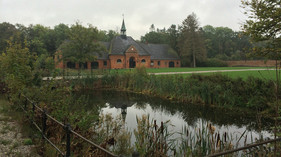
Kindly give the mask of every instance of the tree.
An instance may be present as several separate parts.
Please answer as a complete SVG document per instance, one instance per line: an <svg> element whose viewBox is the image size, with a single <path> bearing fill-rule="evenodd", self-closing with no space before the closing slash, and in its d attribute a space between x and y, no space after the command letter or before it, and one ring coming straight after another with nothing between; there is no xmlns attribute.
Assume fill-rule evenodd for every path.
<svg viewBox="0 0 281 157"><path fill-rule="evenodd" d="M31 85L33 80L32 67L33 61L33 57L26 46L22 47L21 43L13 43L9 41L8 42L7 51L0 56L0 69L1 79L7 84L9 89L12 94L15 94L20 90L27 86Z"/></svg>
<svg viewBox="0 0 281 157"><path fill-rule="evenodd" d="M55 34L56 38L56 49L58 49L61 44L66 40L69 39L69 35L70 29L68 26L69 25L62 24L62 23L60 24L55 26L54 29Z"/></svg>
<svg viewBox="0 0 281 157"><path fill-rule="evenodd" d="M6 50L7 45L8 47L8 42L7 42L16 32L17 34L17 30L15 26L9 23L5 22L1 23L0 26L0 52L4 51L3 52L7 51Z"/></svg>
<svg viewBox="0 0 281 157"><path fill-rule="evenodd" d="M257 55L266 57L267 58L276 60L276 91L275 95L276 99L275 110L275 120L274 137L276 140L277 134L277 119L281 117L279 117L279 100L280 95L279 91L280 76L279 78L280 73L278 71L278 60L280 60L281 56L281 4L280 0L242 0L242 4L245 9L249 9L245 13L249 18L244 25L243 29L247 35L248 34L254 42L261 42L264 44L256 44L253 49L253 53ZM275 141L274 157L278 151L277 143Z"/></svg>
<svg viewBox="0 0 281 157"><path fill-rule="evenodd" d="M167 32L169 36L168 35L169 44L177 53L179 55L178 40L179 36L179 32L176 25L172 24L168 29Z"/></svg>
<svg viewBox="0 0 281 157"><path fill-rule="evenodd" d="M76 24L72 25L70 29L69 36L69 40L64 42L60 47L61 52L62 50L63 61L68 62L68 61L81 64L86 62L89 61L94 61L96 58L96 56L92 54L95 52L100 53L100 52L105 50L105 49L102 45L97 42L98 35L98 31L96 27L90 26L87 28L76 22ZM80 65L79 68L80 70Z"/></svg>
<svg viewBox="0 0 281 157"><path fill-rule="evenodd" d="M188 66L191 62L193 67L196 67L196 61L201 61L205 59L206 55L206 49L204 43L203 36L202 38L203 31L199 27L198 19L197 18L195 14L196 13L193 13L187 17L183 22L180 28L179 44L180 56L182 60L182 65L184 66Z"/></svg>
<svg viewBox="0 0 281 157"><path fill-rule="evenodd" d="M243 27L244 32L255 42L263 42L263 44L256 44L253 50L254 53L268 58L269 59L280 59L281 55L281 17L281 4L280 0L242 0L242 5L246 10L245 14L248 15L249 20L247 20Z"/></svg>

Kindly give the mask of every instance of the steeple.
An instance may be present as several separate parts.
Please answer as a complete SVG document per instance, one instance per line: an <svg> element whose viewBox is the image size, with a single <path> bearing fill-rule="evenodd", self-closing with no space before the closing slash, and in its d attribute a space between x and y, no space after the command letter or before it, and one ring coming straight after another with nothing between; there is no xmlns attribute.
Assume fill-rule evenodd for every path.
<svg viewBox="0 0 281 157"><path fill-rule="evenodd" d="M123 16L123 20L121 28L121 35L122 37L126 37L126 29L124 19L124 13Z"/></svg>

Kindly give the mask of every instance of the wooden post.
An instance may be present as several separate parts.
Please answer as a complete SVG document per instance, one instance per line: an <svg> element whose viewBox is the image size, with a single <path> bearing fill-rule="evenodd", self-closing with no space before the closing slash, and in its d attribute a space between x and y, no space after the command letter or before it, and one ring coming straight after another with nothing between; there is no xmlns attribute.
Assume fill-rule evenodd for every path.
<svg viewBox="0 0 281 157"><path fill-rule="evenodd" d="M71 129L69 124L67 124L65 125L66 135L66 157L70 157L70 135L71 131L70 133Z"/></svg>
<svg viewBox="0 0 281 157"><path fill-rule="evenodd" d="M43 140L45 135L46 129L46 119L47 121L46 111L47 110L43 109L42 116L42 138Z"/></svg>

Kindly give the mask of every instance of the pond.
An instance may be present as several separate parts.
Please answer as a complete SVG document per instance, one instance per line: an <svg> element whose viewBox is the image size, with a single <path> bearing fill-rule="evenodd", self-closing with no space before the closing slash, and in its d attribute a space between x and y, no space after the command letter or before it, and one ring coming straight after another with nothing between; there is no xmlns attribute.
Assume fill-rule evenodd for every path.
<svg viewBox="0 0 281 157"><path fill-rule="evenodd" d="M125 127L132 131L137 127L136 116L140 117L143 115L149 115L150 119L156 120L158 125L163 121L171 120L170 121L173 126L168 128L170 132L182 132L184 126L186 126L189 130L194 132L197 129L208 124L212 124L216 129L216 133L220 133L221 135L226 132L232 136L233 143L235 143L243 133L243 142L238 142L243 147L246 138L246 143L251 143L252 140L269 137L272 137L270 132L268 131L273 124L273 122L269 120L257 117L256 115L250 114L245 111L236 112L212 107L208 106L179 103L166 100L159 98L137 94L125 92L102 90L95 90L93 91L80 92L78 95L83 95L87 97L88 101L84 108L86 109L90 109L95 106L100 106L100 113L104 114L109 113L114 117L122 115ZM134 143L135 139L132 135L132 143ZM178 137L180 135L174 135L174 137ZM122 114L126 112L126 114Z"/></svg>

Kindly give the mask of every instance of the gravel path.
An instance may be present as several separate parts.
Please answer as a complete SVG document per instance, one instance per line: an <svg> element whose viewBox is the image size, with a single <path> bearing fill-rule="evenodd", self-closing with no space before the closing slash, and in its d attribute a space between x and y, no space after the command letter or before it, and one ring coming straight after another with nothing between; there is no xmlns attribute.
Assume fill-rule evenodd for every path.
<svg viewBox="0 0 281 157"><path fill-rule="evenodd" d="M39 156L34 151L31 139L25 138L22 136L20 126L10 117L4 115L0 111L0 157L34 157ZM0 110L1 108L2 107L0 103Z"/></svg>
<svg viewBox="0 0 281 157"><path fill-rule="evenodd" d="M191 74L195 73L193 74L202 73L209 73L224 72L230 72L245 71L257 71L272 70L276 70L274 69L236 69L232 70L217 70L201 71L197 71L181 72L171 72L155 73L149 73L147 74L154 75L163 75L178 74Z"/></svg>

